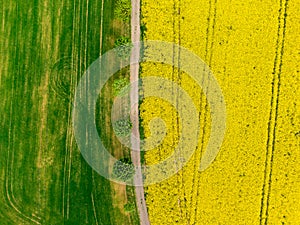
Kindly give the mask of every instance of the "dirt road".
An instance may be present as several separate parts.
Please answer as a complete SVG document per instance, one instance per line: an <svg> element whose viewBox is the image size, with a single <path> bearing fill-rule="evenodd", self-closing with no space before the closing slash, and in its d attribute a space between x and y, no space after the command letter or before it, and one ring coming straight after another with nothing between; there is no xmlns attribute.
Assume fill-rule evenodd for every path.
<svg viewBox="0 0 300 225"><path fill-rule="evenodd" d="M144 192L143 182L141 170L138 170L134 178L135 186L136 199L140 220L140 225L150 225L145 199ZM132 151L131 153L132 161L135 166L141 165L140 154L140 144L139 137L140 139L139 130L139 119L138 104L134 104L131 109L131 119L133 126L133 133L135 137L134 139L132 136L131 140L132 148L134 149L138 149L138 151ZM134 44L140 41L140 0L131 0L132 9L131 18L131 39ZM130 82L133 83L139 80L139 64L135 64L130 66ZM138 102L139 95L138 92L138 85L133 85L130 92L130 99L132 104ZM134 48L131 54L131 59L139 57L140 53L140 48Z"/></svg>

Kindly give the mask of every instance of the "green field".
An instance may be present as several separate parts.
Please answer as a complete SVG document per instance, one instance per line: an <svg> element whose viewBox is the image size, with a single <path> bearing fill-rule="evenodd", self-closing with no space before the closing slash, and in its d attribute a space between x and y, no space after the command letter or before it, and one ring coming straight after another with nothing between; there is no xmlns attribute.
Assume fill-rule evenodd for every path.
<svg viewBox="0 0 300 225"><path fill-rule="evenodd" d="M0 91L2 99L0 106L1 119L0 148L0 225L31 224L60 225L65 224L76 225L86 224L121 225L138 224L137 212L127 213L122 208L127 201L135 202L134 192L132 188L111 183L94 172L81 156L74 138L72 127L72 101L76 84L87 68L101 54L112 48L117 37L128 33L128 26L115 19L113 14L114 0L92 1L73 0L59 1L50 0L8 1L0 0L1 7L0 12ZM99 123L100 128L105 125L106 135L101 134L114 155L121 156L128 154L128 149L121 147L112 132L112 128L105 123ZM102 93L100 112L107 112L100 118L104 119L109 116L112 99L110 83Z"/></svg>

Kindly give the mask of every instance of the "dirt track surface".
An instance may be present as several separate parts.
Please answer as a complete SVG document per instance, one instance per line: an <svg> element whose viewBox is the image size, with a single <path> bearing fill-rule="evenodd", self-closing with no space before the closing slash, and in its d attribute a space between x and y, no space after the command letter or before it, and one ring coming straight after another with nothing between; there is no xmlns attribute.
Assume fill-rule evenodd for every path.
<svg viewBox="0 0 300 225"><path fill-rule="evenodd" d="M135 185L136 199L140 221L140 225L150 225L144 194L144 187L141 185L143 181L142 176L141 170L138 170L134 178ZM132 151L131 155L133 164L136 166L141 165L140 154L140 144L139 137L140 139L139 130L139 112L138 103L132 106L131 120L133 125L133 133L136 138L131 138L131 142L133 149L138 149L138 151ZM140 42L140 0L131 0L132 7L131 22L131 39L133 43ZM130 82L133 83L139 80L139 64L135 64L130 66ZM139 95L138 94L138 87L134 85L131 89L130 95L131 103L138 102ZM135 48L131 54L131 59L137 57L139 58L140 52L140 48Z"/></svg>

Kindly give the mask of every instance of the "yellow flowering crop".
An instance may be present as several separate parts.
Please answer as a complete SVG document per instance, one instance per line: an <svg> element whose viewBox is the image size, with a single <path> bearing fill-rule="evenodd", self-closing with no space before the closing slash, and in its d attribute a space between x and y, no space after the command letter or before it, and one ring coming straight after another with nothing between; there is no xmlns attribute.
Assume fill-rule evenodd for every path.
<svg viewBox="0 0 300 225"><path fill-rule="evenodd" d="M216 159L206 171L198 172L200 160L209 139L210 129L210 109L200 87L196 86L191 77L175 68L157 63L143 63L141 77L160 76L178 83L190 96L199 112L200 130L198 146L193 156L184 168L168 180L147 187L147 203L151 225L174 224L214 224L300 224L300 166L299 162L300 152L300 36L300 19L299 15L300 5L298 0L261 1L257 0L245 1L234 0L230 1L169 0L163 1L143 0L142 5L143 22L146 26L145 39L150 40L159 40L173 42L189 49L198 55L208 64L221 87L226 101L227 115L227 127L224 142ZM178 121L178 115L175 108L163 100L154 97L144 99L141 108L142 125L146 137L150 137L155 130L150 130L149 125L152 118L161 117L165 122L167 134L161 145L145 153L145 162L150 165L163 160L172 153L178 141L181 125ZM175 50L173 59L179 61L180 54ZM150 87L145 86L145 91ZM179 98L175 93L174 98Z"/></svg>

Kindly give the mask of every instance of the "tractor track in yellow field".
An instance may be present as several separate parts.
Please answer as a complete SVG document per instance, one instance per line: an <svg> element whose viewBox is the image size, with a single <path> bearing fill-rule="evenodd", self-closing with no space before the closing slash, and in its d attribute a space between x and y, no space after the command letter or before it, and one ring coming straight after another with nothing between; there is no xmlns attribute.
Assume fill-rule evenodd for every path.
<svg viewBox="0 0 300 225"><path fill-rule="evenodd" d="M184 178L183 173L184 173L183 169L182 169L178 172L181 174L181 182L179 182L178 188L179 188L178 192L181 195L178 197L178 203L180 210L181 219L183 219L183 211L181 206L183 205L183 206L185 210L186 208L186 201L181 201L183 200L179 198L181 196L185 196L185 191L183 187L184 182ZM178 0L178 8L177 12L178 24L178 45L181 46L181 2L182 4L181 0ZM179 86L177 88L181 85L181 75L180 66L181 68L180 60L181 52L180 48L177 49L178 53L178 58L177 65L178 71L177 69L178 75L178 84ZM178 96L179 92L180 94L179 90L177 90L177 100L176 104L177 104L176 108L179 109L179 106L180 96ZM179 117L177 117L177 128L178 130L177 132L180 136L179 123ZM180 151L179 153L179 157L177 161L177 163L182 164L182 163L180 160L182 156L180 155ZM179 168L182 168L182 166L183 165L179 165ZM187 217L187 214L185 214L185 217ZM182 194L183 191L183 195Z"/></svg>
<svg viewBox="0 0 300 225"><path fill-rule="evenodd" d="M179 0L178 1L178 6L176 6L176 2L174 0L173 3L173 14L174 12L173 22L172 27L173 25L173 43L178 44L180 47L181 43L181 32L180 34L181 29L180 16L181 5L181 1ZM175 65L176 52L177 54L177 69L173 66L172 71L172 81L177 80L178 85L180 86L181 81L180 70L180 48L176 48L174 44L173 51L173 65ZM177 176L178 188L178 193L182 192L183 190L182 186L183 182L183 172L182 170L177 173L181 176ZM181 205L182 207L182 202L179 195L177 200L180 213L181 220L183 220L183 211ZM176 107L178 110L179 101L180 96L178 96L179 92L178 87L175 93L176 103ZM176 119L177 129L177 135L180 135L179 124L179 118L177 115ZM178 155L178 157L175 163L177 168L182 168L180 164L180 155ZM176 79L174 79L175 72L178 75ZM178 38L176 38L176 32L178 32ZM178 25L176 27L176 23L177 21ZM172 115L172 118L174 118L174 115ZM186 203L187 202L183 202L185 205ZM180 180L181 177L181 182Z"/></svg>
<svg viewBox="0 0 300 225"><path fill-rule="evenodd" d="M205 61L209 64L207 65L211 66L213 56L212 51L214 43L214 39L216 19L217 11L216 7L217 3L217 0L210 0L209 5L209 12L207 20L206 38L205 55ZM204 143L207 126L207 120L208 106L206 101L206 97L204 92L205 91L204 89L200 96L200 107L199 118L201 122L201 117L203 113L203 119L204 121L202 131L202 135L201 132L198 134L201 135L201 139L200 158L195 158L196 161L201 161L201 159L204 149ZM196 187L195 193L196 192L195 198L196 198L195 202L196 206L194 214L194 223L196 223L198 210L199 198L197 198L198 194L199 194L200 178L199 172L198 172L200 163L198 165L195 161L195 169L194 178L196 185L192 184ZM191 220L189 217L189 224L191 224ZM190 213L192 208L193 204L192 203L191 206ZM193 198L193 194L190 197ZM191 198L191 204L193 201ZM205 83L204 80L201 82ZM192 188L193 192L195 191ZM209 79L208 82L209 84Z"/></svg>
<svg viewBox="0 0 300 225"><path fill-rule="evenodd" d="M275 57L273 71L272 87L271 106L268 124L267 138L266 147L266 157L264 173L264 180L262 190L261 206L260 215L260 225L268 223L269 210L270 198L272 182L272 174L273 166L275 151L275 146L277 125L280 93L282 67L285 42L286 28L287 18L288 0L280 0L280 6L278 20L278 31L277 36Z"/></svg>

